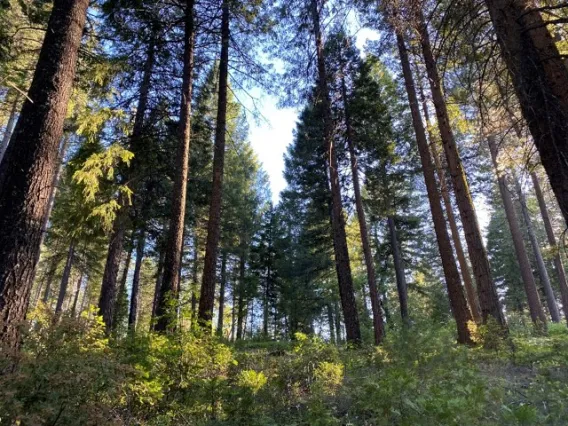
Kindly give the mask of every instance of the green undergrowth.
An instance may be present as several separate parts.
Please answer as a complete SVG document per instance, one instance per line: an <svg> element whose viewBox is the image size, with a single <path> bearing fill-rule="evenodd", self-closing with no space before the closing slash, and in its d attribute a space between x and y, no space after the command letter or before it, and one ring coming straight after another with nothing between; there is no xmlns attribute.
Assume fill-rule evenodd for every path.
<svg viewBox="0 0 568 426"><path fill-rule="evenodd" d="M6 365L14 360L4 359L0 379L0 425L358 425L568 425L568 329L562 324L551 325L546 335L534 335L521 328L512 328L509 342L489 351L481 346L473 348L456 345L451 325L415 324L407 331L390 331L382 347L363 346L358 348L331 345L318 338L297 334L294 341L248 341L234 345L196 333L180 333L167 337L149 334L110 340L105 337L101 322L90 314L77 321L64 318L56 325L48 314L34 316L17 368L9 370Z"/></svg>

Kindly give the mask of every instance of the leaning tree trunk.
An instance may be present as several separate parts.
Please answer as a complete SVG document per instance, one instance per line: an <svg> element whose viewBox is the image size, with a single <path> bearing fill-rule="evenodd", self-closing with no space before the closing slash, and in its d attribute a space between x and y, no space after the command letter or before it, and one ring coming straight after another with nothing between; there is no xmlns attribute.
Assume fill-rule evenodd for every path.
<svg viewBox="0 0 568 426"><path fill-rule="evenodd" d="M176 159L176 166L177 174L175 178L172 199L172 206L167 243L165 251L164 267L161 290L156 311L157 321L154 329L161 332L173 329L175 325L176 315L168 309L170 300L178 300L180 287L181 256L183 249L183 238L185 219L187 183L189 171L189 161L191 130L191 109L194 63L195 31L194 18L194 0L186 0L185 7L185 22L183 80L182 86L179 137Z"/></svg>
<svg viewBox="0 0 568 426"><path fill-rule="evenodd" d="M408 301L406 276L403 264L403 260L398 239L395 221L393 216L389 216L387 219L391 244L397 285L397 292L399 297L400 311L402 320L404 325L409 325Z"/></svg>
<svg viewBox="0 0 568 426"><path fill-rule="evenodd" d="M222 9L221 36L221 51L219 65L218 101L214 149L212 190L208 224L208 228L204 266L198 313L198 320L205 329L210 331L214 304L216 277L216 268L221 227L221 216L226 133L229 51L230 31L229 0L223 0Z"/></svg>
<svg viewBox="0 0 568 426"><path fill-rule="evenodd" d="M374 262L371 250L365 214L360 187L358 165L354 136L352 130L350 112L348 106L347 91L344 77L342 80L342 92L347 138L353 182L353 187L355 198L355 202L364 257L367 275L367 282L369 287L373 317L374 341L376 345L380 344L384 336L384 323L381 310L380 297L377 289ZM364 303L365 308L367 303Z"/></svg>
<svg viewBox="0 0 568 426"><path fill-rule="evenodd" d="M223 251L221 257L221 269L219 301L218 319L217 328L217 335L222 336L223 334L224 315L225 293L226 283L227 279L226 275L227 263L227 255L226 251Z"/></svg>
<svg viewBox="0 0 568 426"><path fill-rule="evenodd" d="M566 321L568 322L568 286L561 256L556 240L551 221L538 178L535 172L531 172L531 176L533 184L546 232L548 241L550 246L554 252L554 263L562 298L562 303Z"/></svg>
<svg viewBox="0 0 568 426"><path fill-rule="evenodd" d="M48 208L48 201L57 167L59 145L63 132L64 121L75 75L78 54L89 0L55 0L31 85L9 144L0 167L0 324L0 341L17 351L20 346L20 326L25 317L40 249L42 224Z"/></svg>
<svg viewBox="0 0 568 426"><path fill-rule="evenodd" d="M336 149L333 139L333 121L324 52L324 45L320 23L320 13L317 0L311 0L312 19L317 57L318 82L321 98L323 115L324 144L329 156L329 176L332 199L331 213L332 235L340 297L346 330L347 341L353 343L359 343L361 339L361 334L358 313L356 305L345 227L345 220L343 211Z"/></svg>
<svg viewBox="0 0 568 426"><path fill-rule="evenodd" d="M71 240L69 247L65 266L64 267L62 278L61 280L59 293L55 311L56 316L57 315L61 314L67 291L70 276L73 265L74 260L75 248L75 242Z"/></svg>
<svg viewBox="0 0 568 426"><path fill-rule="evenodd" d="M530 130L565 220L568 223L568 126L568 70L564 61L534 2L527 0L485 0L491 17L504 60L510 73L515 91L520 103L521 110Z"/></svg>
<svg viewBox="0 0 568 426"><path fill-rule="evenodd" d="M418 27L421 45L432 96L436 112L438 126L444 149L459 210L472 267L476 280L481 311L483 322L487 321L489 316L493 317L501 327L506 327L506 321L504 317L495 285L491 273L490 265L479 227L476 212L474 207L465 172L451 127L446 104L442 91L441 82L432 51L428 30L422 12L419 12L419 22Z"/></svg>
<svg viewBox="0 0 568 426"><path fill-rule="evenodd" d="M138 308L140 288L140 276L146 242L146 231L144 228L140 230L140 234L138 238L136 252L136 259L133 277L129 312L128 323L129 330L136 332L136 327L138 315Z"/></svg>
<svg viewBox="0 0 568 426"><path fill-rule="evenodd" d="M456 323L458 335L458 342L468 344L472 343L471 333L468 324L472 319L462 287L459 273L453 252L444 217L435 177L435 171L429 149L425 131L420 114L417 94L408 56L408 52L401 32L398 30L396 35L397 43L410 110L423 172L437 241L452 310Z"/></svg>
<svg viewBox="0 0 568 426"><path fill-rule="evenodd" d="M515 213L513 202L508 188L507 188L505 176L499 167L498 160L498 152L494 136L488 136L488 142L493 163L498 180L499 187L509 227L513 241L516 257L519 264L522 279L527 297L531 319L536 326L546 326L546 319L538 293L527 254L521 230L517 219Z"/></svg>
<svg viewBox="0 0 568 426"><path fill-rule="evenodd" d="M526 228L533 250L537 265L537 269L541 283L543 287L552 321L556 323L560 322L560 315L550 280L542 254L539 242L532 224L525 197L519 182L515 177L515 184Z"/></svg>
<svg viewBox="0 0 568 426"><path fill-rule="evenodd" d="M0 146L0 163L1 163L8 145L10 141L16 122L18 110L19 97L20 96L18 91L14 98L8 121L2 139Z"/></svg>

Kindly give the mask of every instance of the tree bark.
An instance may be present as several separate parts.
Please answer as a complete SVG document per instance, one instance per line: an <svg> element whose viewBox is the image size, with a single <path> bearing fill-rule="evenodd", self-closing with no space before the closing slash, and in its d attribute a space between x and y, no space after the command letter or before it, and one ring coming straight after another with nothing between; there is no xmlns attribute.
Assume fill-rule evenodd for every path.
<svg viewBox="0 0 568 426"><path fill-rule="evenodd" d="M550 280L542 254L539 242L536 236L530 217L526 202L526 199L519 182L515 176L515 186L518 195L525 224L533 250L537 265L537 269L542 286L543 286L548 308L552 321L556 323L560 322L560 315Z"/></svg>
<svg viewBox="0 0 568 426"><path fill-rule="evenodd" d="M82 271L79 275L77 282L76 287L74 294L73 302L71 312L71 317L75 317L81 286L83 278L83 273Z"/></svg>
<svg viewBox="0 0 568 426"><path fill-rule="evenodd" d="M89 0L55 0L33 79L29 91L2 162L0 164L0 324L0 340L16 351L20 348L20 336L19 325L25 318L40 248L43 220L48 210L48 200L57 166L59 146L63 132L63 125L75 75L77 58Z"/></svg>
<svg viewBox="0 0 568 426"><path fill-rule="evenodd" d="M226 278L227 260L227 254L224 250L221 255L221 277L220 282L219 305L218 317L217 330L217 335L222 336L223 334L224 315L225 293L226 284L227 276Z"/></svg>
<svg viewBox="0 0 568 426"><path fill-rule="evenodd" d="M446 225L436 182L434 167L429 149L425 131L420 114L416 88L410 65L407 49L402 35L399 30L396 35L397 43L412 119L423 171L435 232L452 310L456 322L458 338L458 342L466 344L472 344L471 334L468 324L472 319L461 284L459 272L456 263Z"/></svg>
<svg viewBox="0 0 568 426"><path fill-rule="evenodd" d="M407 288L407 284L405 270L403 264L403 260L398 239L395 221L393 216L389 216L387 219L392 250L393 260L395 271L397 286L397 292L399 297L400 311L403 322L407 327L409 324L408 301Z"/></svg>
<svg viewBox="0 0 568 426"><path fill-rule="evenodd" d="M524 287L528 302L531 319L536 326L546 326L546 319L538 293L527 254L521 230L515 214L515 210L511 196L506 184L505 176L499 167L498 160L498 152L494 136L488 136L488 142L493 163L498 180L499 187L505 211L515 250L516 257L519 265Z"/></svg>
<svg viewBox="0 0 568 426"><path fill-rule="evenodd" d="M544 224L547 236L548 242L554 253L554 263L560 289L565 319L568 324L568 286L561 256L557 243L548 211L543 195L539 180L535 172L531 172L531 177L538 202L541 214Z"/></svg>
<svg viewBox="0 0 568 426"><path fill-rule="evenodd" d="M555 43L538 10L534 10L534 2L527 0L485 0L501 49L502 56L510 73L515 91L518 98L523 116L527 123L565 220L568 224L568 167L566 161L568 157L568 77L568 71Z"/></svg>
<svg viewBox="0 0 568 426"><path fill-rule="evenodd" d="M186 0L185 8L184 58L180 118L179 141L176 159L176 169L178 173L175 179L172 197L172 209L164 262L164 268L161 291L156 311L157 321L154 330L162 332L173 329L175 325L176 315L168 309L170 300L178 301L180 286L181 255L183 250L183 238L185 219L187 184L189 169L189 158L191 134L191 109L194 63L195 31L194 18L194 0Z"/></svg>
<svg viewBox="0 0 568 426"><path fill-rule="evenodd" d="M17 117L18 109L19 98L20 98L19 92L17 92L14 98L8 121L6 127L2 140L0 147L0 163L1 163L13 132Z"/></svg>
<svg viewBox="0 0 568 426"><path fill-rule="evenodd" d="M324 45L320 22L320 13L317 0L311 0L311 9L317 59L318 81L322 105L323 115L324 144L328 153L329 178L330 182L332 199L331 213L332 235L340 297L346 329L346 337L348 342L358 344L361 340L361 333L350 264L345 228L345 220L343 212L340 182L336 149L333 139L333 121L324 53Z"/></svg>
<svg viewBox="0 0 568 426"><path fill-rule="evenodd" d="M446 103L442 91L441 82L432 51L428 31L422 12L419 12L419 21L418 28L422 50L434 105L436 111L437 121L448 165L468 248L469 255L476 281L482 318L485 323L489 316L493 317L499 325L505 328L506 324L495 285L492 276L487 253L482 238L476 214L464 169L450 124Z"/></svg>
<svg viewBox="0 0 568 426"><path fill-rule="evenodd" d="M230 30L229 0L223 0L222 9L221 38L221 51L219 65L218 103L214 150L212 190L208 224L208 229L202 282L198 314L198 321L209 331L214 305L216 277L216 269L221 228L221 217L223 186L227 116L227 100Z"/></svg>
<svg viewBox="0 0 568 426"><path fill-rule="evenodd" d="M65 265L62 276L58 298L56 306L55 313L57 315L61 314L63 309L63 305L67 292L68 285L71 272L73 266L75 250L75 242L71 240L69 247Z"/></svg>
<svg viewBox="0 0 568 426"><path fill-rule="evenodd" d="M239 265L239 288L237 298L237 330L236 339L239 340L243 338L243 320L246 316L244 305L245 305L244 298L243 294L245 290L245 259L244 252L240 254Z"/></svg>
<svg viewBox="0 0 568 426"><path fill-rule="evenodd" d="M54 279L58 264L57 259L53 257L47 274L46 285L42 299L42 303L47 304L51 295L51 287Z"/></svg>
<svg viewBox="0 0 568 426"><path fill-rule="evenodd" d="M136 327L138 315L138 309L140 286L140 276L146 242L146 231L144 228L140 230L140 234L138 238L136 252L136 259L133 277L128 322L129 330L136 332Z"/></svg>

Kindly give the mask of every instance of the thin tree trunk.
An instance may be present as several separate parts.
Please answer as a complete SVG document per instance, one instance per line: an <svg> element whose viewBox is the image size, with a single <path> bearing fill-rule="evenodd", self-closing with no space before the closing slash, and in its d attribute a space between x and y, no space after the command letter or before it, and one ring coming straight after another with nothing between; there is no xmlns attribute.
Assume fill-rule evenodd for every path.
<svg viewBox="0 0 568 426"><path fill-rule="evenodd" d="M198 321L209 331L214 305L218 250L221 228L221 216L223 185L227 115L227 102L230 30L229 0L223 0L222 7L221 40L221 50L219 66L218 100L217 117L215 137L213 167L213 175L211 199L209 214L207 239L198 315Z"/></svg>
<svg viewBox="0 0 568 426"><path fill-rule="evenodd" d="M83 278L83 272L80 272L79 277L77 281L76 288L74 294L73 302L71 312L71 316L74 317L76 316L76 312L80 291Z"/></svg>
<svg viewBox="0 0 568 426"><path fill-rule="evenodd" d="M338 280L340 297L346 329L347 341L357 344L361 341L361 333L350 264L345 228L345 220L343 212L336 148L333 139L333 125L329 88L327 82L327 74L324 53L324 45L320 23L320 13L317 0L311 0L312 20L317 58L318 82L321 98L323 115L324 144L329 156L329 175L332 199L331 213L332 235L335 258L335 263Z"/></svg>
<svg viewBox="0 0 568 426"><path fill-rule="evenodd" d="M335 320L336 338L337 343L341 343L343 339L342 338L341 316L339 307L337 302L334 302L334 316Z"/></svg>
<svg viewBox="0 0 568 426"><path fill-rule="evenodd" d="M457 325L458 342L468 344L472 342L470 330L468 324L472 319L461 284L459 273L454 256L444 217L436 181L435 172L429 149L425 131L420 114L417 94L404 39L401 33L397 32L396 36L398 49L408 98L418 149L420 155L430 208L440 255L452 310Z"/></svg>
<svg viewBox="0 0 568 426"><path fill-rule="evenodd" d="M402 256L398 239L395 221L393 216L389 216L387 219L392 250L397 286L397 292L399 297L400 311L402 320L405 325L409 325L408 301L406 276Z"/></svg>
<svg viewBox="0 0 568 426"><path fill-rule="evenodd" d="M498 160L498 152L494 136L488 136L488 142L493 163L498 180L499 188L503 202L504 207L515 250L516 257L518 261L531 316L533 323L537 326L546 326L546 319L538 293L527 254L520 227L516 217L513 202L509 191L506 184L505 176L499 167Z"/></svg>
<svg viewBox="0 0 568 426"><path fill-rule="evenodd" d="M370 245L365 213L361 194L359 178L358 164L354 137L351 125L350 112L348 106L347 90L344 77L342 77L342 92L347 138L347 142L349 151L355 201L361 239L361 243L363 251L367 275L367 281L370 292L373 317L374 341L376 345L380 344L384 336L384 323L381 310L380 297L377 289L375 269ZM366 310L366 303L364 303L365 308Z"/></svg>
<svg viewBox="0 0 568 426"><path fill-rule="evenodd" d="M491 273L490 265L479 227L476 213L466 177L450 123L446 104L442 91L441 82L432 51L428 32L422 12L419 12L419 25L420 39L434 105L441 137L460 214L473 271L476 281L482 318L485 323L490 315L496 320L499 325L505 328L506 324L495 285Z"/></svg>
<svg viewBox="0 0 568 426"><path fill-rule="evenodd" d="M223 334L224 315L225 293L226 284L227 276L226 278L227 258L227 254L224 250L221 255L221 277L220 282L219 305L218 318L217 331L217 335L222 336Z"/></svg>
<svg viewBox="0 0 568 426"><path fill-rule="evenodd" d="M51 288L55 275L57 268L57 263L58 263L55 258L53 258L47 275L46 285L43 296L42 301L45 304L47 304L51 295Z"/></svg>
<svg viewBox="0 0 568 426"><path fill-rule="evenodd" d="M239 340L243 338L243 318L245 317L244 300L243 294L245 290L245 262L244 249L240 255L239 264L239 287L237 299L238 308L237 309L237 330L236 339Z"/></svg>
<svg viewBox="0 0 568 426"><path fill-rule="evenodd" d="M521 110L530 130L553 189L566 222L568 223L568 167L566 163L568 155L568 72L564 59L560 54L554 41L538 10L535 10L534 2L526 0L485 0L501 49L502 56L510 73L515 91L520 103Z"/></svg>
<svg viewBox="0 0 568 426"><path fill-rule="evenodd" d="M327 307L327 317L329 326L330 334L330 343L335 344L336 342L335 331L334 326L335 328L333 310L332 306L328 302Z"/></svg>
<svg viewBox="0 0 568 426"><path fill-rule="evenodd" d="M270 304L271 284L272 280L270 264L267 269L267 273L265 285L265 291L263 303L263 334L264 338L268 338L268 330L270 310L269 304Z"/></svg>
<svg viewBox="0 0 568 426"><path fill-rule="evenodd" d="M138 309L140 286L140 276L146 242L146 231L144 228L140 230L140 234L137 243L135 268L133 277L128 322L129 330L136 332L136 328L138 316Z"/></svg>
<svg viewBox="0 0 568 426"><path fill-rule="evenodd" d="M69 246L66 262L61 280L59 293L55 311L55 314L58 315L62 312L63 308L63 304L67 293L67 289L70 276L73 265L74 259L75 247L75 243L76 242L72 241Z"/></svg>
<svg viewBox="0 0 568 426"><path fill-rule="evenodd" d="M160 249L159 253L158 266L156 276L156 281L155 285L153 302L152 306L151 323L151 330L154 330L154 321L158 302L159 298L162 280L163 273L164 259L164 251Z"/></svg>
<svg viewBox="0 0 568 426"><path fill-rule="evenodd" d="M119 305L119 303L125 302L127 295L126 285L131 262L132 254L134 247L131 247L128 251L124 262L122 274L121 278L119 282L118 297L114 302L113 311L112 310L113 317L112 326L112 330L116 330L118 326L118 320L120 319L117 315L123 313L118 310L122 307L126 308L125 305Z"/></svg>
<svg viewBox="0 0 568 426"><path fill-rule="evenodd" d="M75 74L78 52L85 23L89 0L55 0L38 60L38 64L29 91L3 159L0 165L0 321L3 325L0 331L0 340L16 351L20 348L20 324L25 318L40 250L42 231L42 222L47 213L49 196L57 166L59 146L63 132L63 126Z"/></svg>
<svg viewBox="0 0 568 426"><path fill-rule="evenodd" d="M183 237L185 218L187 183L189 171L189 159L191 132L191 109L194 63L195 29L194 22L194 0L186 0L185 9L184 60L180 118L179 141L176 159L176 169L178 173L175 179L172 200L172 209L164 262L164 271L161 291L156 312L157 322L154 330L162 332L174 328L176 315L172 312L168 312L169 301L172 299L177 301L179 297L180 284L179 275L181 268L181 254L183 250Z"/></svg>
<svg viewBox="0 0 568 426"><path fill-rule="evenodd" d="M232 302L231 323L231 340L234 342L236 339L236 334L235 332L236 324L237 300L236 294L237 295L236 289L234 284L233 286L232 297Z"/></svg>
<svg viewBox="0 0 568 426"><path fill-rule="evenodd" d="M515 186L518 195L525 224L533 250L537 265L537 269L540 279L542 287L543 286L548 308L552 321L556 323L560 322L560 315L552 287L537 237L533 228L526 202L526 199L519 182L515 176Z"/></svg>
<svg viewBox="0 0 568 426"><path fill-rule="evenodd" d="M18 109L19 98L20 98L19 92L17 92L14 98L11 109L10 114L2 140L0 147L0 163L1 163L13 132L17 117Z"/></svg>
<svg viewBox="0 0 568 426"><path fill-rule="evenodd" d="M447 220L450 226L450 229L456 255L460 268L470 310L474 319L478 324L482 322L481 314L479 308L477 293L473 283L462 244L456 219L453 209L449 190L442 165L440 159L435 138L431 131L428 130L432 155L437 174L446 213ZM423 111L427 127L429 130L431 123L427 103L422 86L420 87Z"/></svg>
<svg viewBox="0 0 568 426"><path fill-rule="evenodd" d="M568 286L564 268L560 252L558 247L550 218L538 178L535 172L531 172L531 176L534 188L547 235L548 242L554 253L554 263L562 298L562 304L566 321L568 322Z"/></svg>

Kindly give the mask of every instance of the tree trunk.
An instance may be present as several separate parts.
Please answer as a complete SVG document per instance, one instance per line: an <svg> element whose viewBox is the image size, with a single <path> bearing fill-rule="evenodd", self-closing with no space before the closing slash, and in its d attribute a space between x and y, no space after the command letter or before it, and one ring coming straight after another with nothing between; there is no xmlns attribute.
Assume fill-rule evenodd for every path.
<svg viewBox="0 0 568 426"><path fill-rule="evenodd" d="M271 289L272 280L270 264L267 269L267 273L265 285L265 291L263 303L263 335L266 340L268 337L268 330L270 311L270 296L272 288Z"/></svg>
<svg viewBox="0 0 568 426"><path fill-rule="evenodd" d="M127 297L127 292L126 285L131 262L132 254L134 247L130 247L130 248L126 254L126 258L125 258L121 277L119 282L118 297L113 303L113 307L112 311L113 319L111 324L112 330L116 330L118 326L118 321L124 319L118 316L123 313L123 309L126 309Z"/></svg>
<svg viewBox="0 0 568 426"><path fill-rule="evenodd" d="M437 241L452 310L456 323L459 343L472 344L471 334L468 324L472 319L461 284L459 273L454 256L444 217L436 181L434 167L428 146L426 135L420 114L417 94L406 47L402 34L399 31L396 35L398 49L413 123L418 149L420 155L426 188Z"/></svg>
<svg viewBox="0 0 568 426"><path fill-rule="evenodd" d="M479 308L477 293L473 283L462 244L456 219L452 206L450 194L445 175L437 148L436 139L430 130L428 131L430 142L430 146L438 179L446 213L447 220L449 224L453 243L460 270L466 292L469 308L476 323L480 324L482 320ZM429 128L431 124L427 103L422 86L420 86L421 96L424 116L428 130Z"/></svg>
<svg viewBox="0 0 568 426"><path fill-rule="evenodd" d="M547 304L552 321L556 323L560 322L560 315L553 290L542 254L539 243L534 230L526 203L526 199L519 182L515 176L515 182L516 190L518 195L525 224L533 250L537 265L537 269L541 283L543 287L546 298Z"/></svg>
<svg viewBox="0 0 568 426"><path fill-rule="evenodd" d="M66 262L61 280L59 293L55 311L56 316L62 313L63 308L63 304L67 293L67 289L71 272L73 265L75 249L75 243L76 242L72 241L69 246Z"/></svg>
<svg viewBox="0 0 568 426"><path fill-rule="evenodd" d="M335 320L336 338L337 343L341 343L342 341L342 336L341 317L340 310L337 302L334 302L334 316Z"/></svg>
<svg viewBox="0 0 568 426"><path fill-rule="evenodd" d="M17 117L18 109L19 98L20 98L19 92L17 92L14 98L11 109L10 114L2 140L0 147L0 163L1 163L13 132Z"/></svg>
<svg viewBox="0 0 568 426"><path fill-rule="evenodd" d="M221 277L220 282L219 305L218 318L217 331L217 335L222 336L223 334L224 313L225 295L226 282L227 278L226 276L227 260L227 254L224 250L221 255Z"/></svg>
<svg viewBox="0 0 568 426"><path fill-rule="evenodd" d="M465 173L450 124L446 103L442 91L441 82L432 51L428 31L421 11L419 25L420 39L434 105L436 111L437 121L448 165L468 248L469 255L476 281L482 318L485 323L490 315L503 327L506 327L506 321L504 317L495 285L492 277L488 258L479 227L476 213Z"/></svg>
<svg viewBox="0 0 568 426"><path fill-rule="evenodd" d="M324 144L329 156L329 175L332 199L331 214L332 234L335 258L335 263L338 280L340 297L346 329L346 335L348 342L358 344L361 340L360 326L353 285L345 227L345 220L343 212L337 155L333 139L333 121L324 53L324 44L320 24L320 13L317 0L311 0L313 30L315 37L315 44L317 56L318 82L321 98L323 114Z"/></svg>
<svg viewBox="0 0 568 426"><path fill-rule="evenodd" d="M164 261L164 251L160 249L159 253L158 266L156 276L156 281L155 285L153 302L152 306L151 323L151 330L154 330L154 321L158 302L159 298L162 281Z"/></svg>
<svg viewBox="0 0 568 426"><path fill-rule="evenodd" d="M185 220L186 197L189 168L189 159L191 132L191 108L194 62L195 31L194 22L194 0L186 0L185 9L184 60L180 118L179 141L176 159L176 169L178 173L175 178L172 199L172 207L168 237L165 254L162 286L156 312L157 319L155 330L162 332L175 327L175 317L174 312L168 312L169 300L178 300L180 287L181 254L183 250L183 235Z"/></svg>
<svg viewBox="0 0 568 426"><path fill-rule="evenodd" d="M541 214L544 224L549 244L554 252L554 264L558 279L562 300L562 304L566 321L568 322L568 286L561 256L551 222L538 178L535 172L531 172L531 176L533 185L538 201Z"/></svg>
<svg viewBox="0 0 568 426"><path fill-rule="evenodd" d="M353 187L360 234L367 275L367 282L369 287L373 317L374 341L376 345L380 344L384 336L384 323L381 310L380 297L377 289L375 268L369 240L369 236L360 188L358 165L354 136L352 131L345 80L342 76L342 93L347 137L347 141L350 157L350 162L353 181ZM366 303L364 303L365 308L366 310Z"/></svg>
<svg viewBox="0 0 568 426"><path fill-rule="evenodd" d="M488 142L493 163L498 180L499 188L503 202L507 219L515 250L516 257L518 261L531 316L532 321L537 327L546 326L546 318L540 300L525 247L521 230L515 214L515 210L511 196L506 184L505 176L499 167L498 160L498 152L494 136L488 136Z"/></svg>
<svg viewBox="0 0 568 426"><path fill-rule="evenodd" d="M485 0L493 23L503 58L510 73L515 91L520 103L521 110L530 130L565 220L568 224L568 167L566 163L568 156L568 77L568 71L555 43L538 10L533 10L534 2L526 0Z"/></svg>
<svg viewBox="0 0 568 426"><path fill-rule="evenodd" d="M237 330L236 339L239 340L243 338L243 319L246 315L244 305L245 304L243 294L245 290L245 261L244 252L242 252L239 261L239 288L237 298L237 302L238 306L237 311Z"/></svg>
<svg viewBox="0 0 568 426"><path fill-rule="evenodd" d="M57 166L59 146L63 132L63 126L75 74L78 53L89 0L55 0L32 83L2 162L0 164L0 321L3 325L0 331L0 340L15 350L19 350L20 342L19 326L25 317L40 249L43 220L47 213L49 196Z"/></svg>
<svg viewBox="0 0 568 426"><path fill-rule="evenodd" d="M330 334L330 343L335 345L336 341L335 332L334 326L335 328L333 310L332 306L328 302L327 307L327 317L329 326Z"/></svg>
<svg viewBox="0 0 568 426"><path fill-rule="evenodd" d="M42 299L43 304L47 304L51 295L51 287L54 279L58 264L55 257L53 257L47 274L46 285Z"/></svg>
<svg viewBox="0 0 568 426"><path fill-rule="evenodd" d="M120 221L115 220L110 238L109 249L108 249L98 305L99 313L103 318L107 333L113 328L114 310L116 302L116 284L124 242L126 230L126 226ZM119 211L118 216L121 217L122 215Z"/></svg>
<svg viewBox="0 0 568 426"><path fill-rule="evenodd" d="M236 290L235 285L233 285L232 298L231 322L231 340L234 342L236 339L236 321L237 301L237 296L236 298L237 293Z"/></svg>
<svg viewBox="0 0 568 426"><path fill-rule="evenodd" d="M219 68L218 100L217 117L215 137L213 167L213 175L211 199L209 214L207 239L198 315L198 321L209 331L214 305L216 277L216 268L221 227L221 216L225 151L226 128L227 120L227 99L230 31L229 0L223 0L222 9L221 38L221 50Z"/></svg>
<svg viewBox="0 0 568 426"><path fill-rule="evenodd" d="M71 317L75 317L77 312L76 312L80 291L83 278L83 272L80 272L79 277L77 281L76 288L74 294L73 302L71 312Z"/></svg>
<svg viewBox="0 0 568 426"><path fill-rule="evenodd" d="M135 268L133 277L128 322L129 330L136 332L136 327L138 315L138 309L140 286L140 276L146 242L146 231L144 228L140 230L140 234L137 243Z"/></svg>
<svg viewBox="0 0 568 426"><path fill-rule="evenodd" d="M409 325L408 300L406 276L403 261L403 260L398 239L395 221L392 215L387 218L387 219L392 250L393 260L395 271L397 286L397 292L399 297L400 311L403 322L406 326Z"/></svg>

